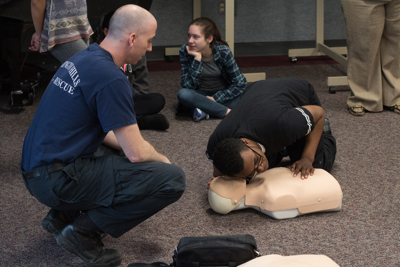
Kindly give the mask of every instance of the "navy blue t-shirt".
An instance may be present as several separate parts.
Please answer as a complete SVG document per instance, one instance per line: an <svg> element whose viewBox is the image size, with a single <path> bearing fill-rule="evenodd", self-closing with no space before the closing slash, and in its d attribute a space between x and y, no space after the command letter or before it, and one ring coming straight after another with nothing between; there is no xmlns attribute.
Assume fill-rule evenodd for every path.
<svg viewBox="0 0 400 267"><path fill-rule="evenodd" d="M84 158L91 157L101 144L108 132L126 126L136 123L131 87L128 80L123 72L114 62L111 54L94 43L86 49L78 53L62 64L50 82L41 100L24 141L22 157L22 167L24 171L29 171L36 167L57 162L72 163L77 158Z"/></svg>
<svg viewBox="0 0 400 267"><path fill-rule="evenodd" d="M313 86L306 81L296 78L288 77L286 78L269 79L252 83L246 89L240 101L216 128L210 137L207 147L206 154L211 161L214 150L218 143L227 138L247 138L262 144L265 148L267 157L281 151L286 147L293 144L310 133L314 129L315 125L314 120L310 112L301 106L312 105L322 106L314 90Z"/></svg>

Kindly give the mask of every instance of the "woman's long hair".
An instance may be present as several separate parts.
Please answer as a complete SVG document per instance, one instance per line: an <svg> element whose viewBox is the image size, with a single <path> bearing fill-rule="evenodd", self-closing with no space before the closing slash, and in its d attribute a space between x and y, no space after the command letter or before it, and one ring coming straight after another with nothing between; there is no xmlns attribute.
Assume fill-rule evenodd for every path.
<svg viewBox="0 0 400 267"><path fill-rule="evenodd" d="M204 17L200 17L192 21L190 25L195 25L201 27L201 30L205 37L205 39L209 38L212 34L213 40L210 44L211 48L215 46L217 41L225 45L229 46L227 42L221 39L221 35L219 30L214 21L208 18Z"/></svg>

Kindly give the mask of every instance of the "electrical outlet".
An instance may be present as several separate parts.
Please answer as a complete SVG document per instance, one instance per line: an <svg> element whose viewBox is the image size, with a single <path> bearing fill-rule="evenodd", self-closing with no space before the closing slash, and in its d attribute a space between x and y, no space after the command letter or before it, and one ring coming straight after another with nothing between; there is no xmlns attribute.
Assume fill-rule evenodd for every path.
<svg viewBox="0 0 400 267"><path fill-rule="evenodd" d="M225 0L220 0L218 3L218 13L221 14L225 14Z"/></svg>

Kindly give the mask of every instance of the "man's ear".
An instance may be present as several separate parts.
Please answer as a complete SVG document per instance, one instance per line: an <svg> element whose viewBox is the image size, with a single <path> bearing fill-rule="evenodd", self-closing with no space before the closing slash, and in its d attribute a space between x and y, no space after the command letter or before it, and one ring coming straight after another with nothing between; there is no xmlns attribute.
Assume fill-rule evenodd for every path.
<svg viewBox="0 0 400 267"><path fill-rule="evenodd" d="M241 138L242 141L245 145L249 145L250 144L250 140L246 138Z"/></svg>
<svg viewBox="0 0 400 267"><path fill-rule="evenodd" d="M131 33L129 36L129 45L131 48L134 44L137 38L137 35L135 33Z"/></svg>
<svg viewBox="0 0 400 267"><path fill-rule="evenodd" d="M103 30L104 36L107 36L108 32L108 28L104 28Z"/></svg>

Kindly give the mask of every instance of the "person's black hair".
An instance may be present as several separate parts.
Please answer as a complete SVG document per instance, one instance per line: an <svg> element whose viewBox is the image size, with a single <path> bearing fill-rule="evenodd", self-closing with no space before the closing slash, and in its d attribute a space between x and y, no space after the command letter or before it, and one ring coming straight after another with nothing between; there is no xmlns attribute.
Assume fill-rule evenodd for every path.
<svg viewBox="0 0 400 267"><path fill-rule="evenodd" d="M225 175L230 176L235 176L243 170L244 166L244 162L242 157L240 153L248 148L246 146L241 139L233 138L228 138L218 143L214 150L212 158L213 159L213 163L218 170Z"/></svg>
<svg viewBox="0 0 400 267"><path fill-rule="evenodd" d="M105 37L104 32L104 28L109 28L109 24L112 16L114 14L115 10L112 10L106 13L101 16L100 20L95 28L96 29L94 33L91 37L95 43L101 44L99 43L104 40Z"/></svg>
<svg viewBox="0 0 400 267"><path fill-rule="evenodd" d="M204 17L200 17L192 21L190 25L195 25L200 26L203 34L204 34L205 38L206 39L213 35L213 40L210 44L211 48L215 46L217 41L225 45L229 46L227 42L223 40L222 40L220 32L214 21L208 18Z"/></svg>

